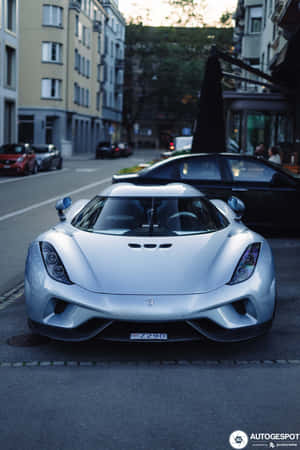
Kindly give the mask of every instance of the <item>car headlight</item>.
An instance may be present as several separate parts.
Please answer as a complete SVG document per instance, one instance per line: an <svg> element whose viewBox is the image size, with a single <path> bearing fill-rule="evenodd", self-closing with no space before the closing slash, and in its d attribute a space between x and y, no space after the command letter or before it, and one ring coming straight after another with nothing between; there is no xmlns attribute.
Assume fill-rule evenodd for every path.
<svg viewBox="0 0 300 450"><path fill-rule="evenodd" d="M46 269L50 277L57 281L67 284L74 284L70 280L67 273L65 268L59 256L54 248L50 243L46 242L40 242L40 246L43 259Z"/></svg>
<svg viewBox="0 0 300 450"><path fill-rule="evenodd" d="M261 244L259 243L255 243L248 246L239 261L231 279L228 284L233 285L245 281L251 277L255 269L257 262L260 250Z"/></svg>
<svg viewBox="0 0 300 450"><path fill-rule="evenodd" d="M22 156L17 158L17 162L23 162L24 161L24 157Z"/></svg>

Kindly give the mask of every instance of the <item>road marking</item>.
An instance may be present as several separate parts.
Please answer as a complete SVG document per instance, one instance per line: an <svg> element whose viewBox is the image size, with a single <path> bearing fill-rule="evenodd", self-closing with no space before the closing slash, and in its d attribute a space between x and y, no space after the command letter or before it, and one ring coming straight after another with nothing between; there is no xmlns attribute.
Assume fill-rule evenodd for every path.
<svg viewBox="0 0 300 450"><path fill-rule="evenodd" d="M91 168L78 168L74 171L84 173L91 173L96 171L99 169Z"/></svg>
<svg viewBox="0 0 300 450"><path fill-rule="evenodd" d="M4 309L17 300L24 294L24 282L20 282L15 288L11 289L5 293L3 293L0 297L0 311L4 310Z"/></svg>
<svg viewBox="0 0 300 450"><path fill-rule="evenodd" d="M33 178L29 176L28 176L21 178L20 177L6 180L1 180L0 183L1 184L9 183L14 182L30 180L35 179L39 177L51 175L53 175L53 173L58 174L62 173L63 172L71 170L67 168L62 169L57 171L52 171L45 173L41 173L35 174Z"/></svg>
<svg viewBox="0 0 300 450"><path fill-rule="evenodd" d="M6 220L17 216L28 212L41 207L55 202L60 199L64 197L70 196L93 188L109 182L110 180L111 182L111 177L110 177L100 181L89 184L82 187L66 193L61 194L58 196L49 199L42 202L37 203L25 208L10 213L0 217L0 222L4 221Z"/></svg>

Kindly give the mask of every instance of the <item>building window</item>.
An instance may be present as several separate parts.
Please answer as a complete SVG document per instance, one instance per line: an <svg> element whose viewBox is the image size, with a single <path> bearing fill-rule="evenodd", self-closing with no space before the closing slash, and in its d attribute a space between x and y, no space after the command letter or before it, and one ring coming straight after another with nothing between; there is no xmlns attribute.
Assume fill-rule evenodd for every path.
<svg viewBox="0 0 300 450"><path fill-rule="evenodd" d="M264 71L265 61L264 62L265 58L265 54L263 53L261 57L261 70Z"/></svg>
<svg viewBox="0 0 300 450"><path fill-rule="evenodd" d="M89 79L90 77L90 62L88 59L86 62L86 75Z"/></svg>
<svg viewBox="0 0 300 450"><path fill-rule="evenodd" d="M82 31L82 43L85 47L86 43L86 39L87 29L83 24Z"/></svg>
<svg viewBox="0 0 300 450"><path fill-rule="evenodd" d="M89 91L90 90L86 89L86 101L85 106L88 107L89 107Z"/></svg>
<svg viewBox="0 0 300 450"><path fill-rule="evenodd" d="M85 75L85 68L86 70L85 63L85 57L82 57L81 60L81 67L82 65L81 70L81 74L84 75Z"/></svg>
<svg viewBox="0 0 300 450"><path fill-rule="evenodd" d="M58 43L50 42L43 42L42 45L42 61L45 62L50 62L61 63L62 61L62 44Z"/></svg>
<svg viewBox="0 0 300 450"><path fill-rule="evenodd" d="M79 35L79 16L77 15L75 15L75 36L78 37Z"/></svg>
<svg viewBox="0 0 300 450"><path fill-rule="evenodd" d="M51 26L62 27L62 8L60 7L49 5L44 5L43 8L43 25L47 26Z"/></svg>
<svg viewBox="0 0 300 450"><path fill-rule="evenodd" d="M268 14L269 12L269 17L272 13L273 7L273 0L269 0L269 10Z"/></svg>
<svg viewBox="0 0 300 450"><path fill-rule="evenodd" d="M5 85L10 88L15 88L16 86L16 50L13 48L9 46L5 46L5 53L6 69Z"/></svg>
<svg viewBox="0 0 300 450"><path fill-rule="evenodd" d="M61 97L61 80L55 79L42 79L42 87L41 92L42 98L49 99L60 99Z"/></svg>
<svg viewBox="0 0 300 450"><path fill-rule="evenodd" d="M260 33L262 28L262 7L250 7L249 10L249 32L252 33Z"/></svg>
<svg viewBox="0 0 300 450"><path fill-rule="evenodd" d="M96 108L98 112L100 109L100 92L98 91L96 95Z"/></svg>
<svg viewBox="0 0 300 450"><path fill-rule="evenodd" d="M80 88L78 84L76 83L74 83L74 103L76 104L80 104Z"/></svg>
<svg viewBox="0 0 300 450"><path fill-rule="evenodd" d="M81 72L81 56L78 52L77 58L78 56L77 65L77 69L80 74Z"/></svg>
<svg viewBox="0 0 300 450"><path fill-rule="evenodd" d="M16 0L7 0L6 4L7 8L6 13L6 26L9 31L16 32Z"/></svg>
<svg viewBox="0 0 300 450"><path fill-rule="evenodd" d="M7 143L12 143L15 139L15 125L16 121L15 112L15 103L11 101L7 100L6 100L4 104L4 142Z"/></svg>

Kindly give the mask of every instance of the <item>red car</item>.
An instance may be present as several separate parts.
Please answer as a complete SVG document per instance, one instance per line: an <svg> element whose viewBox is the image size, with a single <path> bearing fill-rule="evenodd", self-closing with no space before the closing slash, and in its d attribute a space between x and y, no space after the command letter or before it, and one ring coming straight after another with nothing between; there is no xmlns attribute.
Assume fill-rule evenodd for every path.
<svg viewBox="0 0 300 450"><path fill-rule="evenodd" d="M38 173L38 166L36 160L35 154L29 144L6 144L1 146L0 147L0 171L2 172L9 173L13 172L19 174L25 175Z"/></svg>

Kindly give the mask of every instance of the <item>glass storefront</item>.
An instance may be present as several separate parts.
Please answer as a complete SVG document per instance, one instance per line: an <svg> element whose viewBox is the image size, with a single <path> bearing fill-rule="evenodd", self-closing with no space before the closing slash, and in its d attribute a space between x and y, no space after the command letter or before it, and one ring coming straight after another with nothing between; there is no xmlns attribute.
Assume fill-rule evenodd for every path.
<svg viewBox="0 0 300 450"><path fill-rule="evenodd" d="M293 120L288 113L282 113L247 111L236 111L231 113L229 133L228 132L227 151L242 152L250 154L254 154L256 147L260 144L264 144L266 149L274 145L278 146L286 154L291 147L293 140Z"/></svg>

